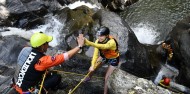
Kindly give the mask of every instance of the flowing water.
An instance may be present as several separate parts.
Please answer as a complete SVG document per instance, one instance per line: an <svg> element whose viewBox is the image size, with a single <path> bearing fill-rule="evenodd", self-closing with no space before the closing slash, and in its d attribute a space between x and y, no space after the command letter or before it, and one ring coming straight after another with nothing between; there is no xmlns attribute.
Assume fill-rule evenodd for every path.
<svg viewBox="0 0 190 94"><path fill-rule="evenodd" d="M140 42L144 44L158 44L165 39L169 32L173 30L172 29L178 21L188 16L189 16L190 10L190 4L189 0L139 0L138 2L133 5L129 6L125 11L120 13L120 14L125 21L128 22L128 23L134 32ZM177 69L166 64L162 66L159 72L154 81L155 84L158 84L164 75L172 79L172 81L175 81L175 77L179 74L179 71Z"/></svg>
<svg viewBox="0 0 190 94"><path fill-rule="evenodd" d="M52 42L50 42L50 46L54 47L58 45L60 43L59 39L60 35L59 37L59 32L63 27L64 26L63 23L59 22L58 19L57 19L53 16L49 16L48 15L47 20L45 25L41 25L34 29L29 30L25 30L20 28L10 27L5 27L2 29L8 29L8 31L1 32L1 35L4 36L14 35L18 35L24 38L29 40L32 34L36 32L43 32L49 35L52 35L54 38Z"/></svg>
<svg viewBox="0 0 190 94"><path fill-rule="evenodd" d="M64 23L59 21L59 19L55 18L57 17L50 15L52 14L47 14L45 18L46 18L46 23L43 25L41 25L34 29L26 30L20 28L10 27L5 27L1 28L0 26L0 30L8 29L8 31L1 32L2 37L3 36L14 35L18 35L26 39L29 39L33 33L37 32L41 32L41 31L49 35L52 35L54 39L52 40L54 41L50 42L50 46L54 47L60 44L60 42L61 42L59 37L60 37L59 31L60 32L64 26ZM67 5L69 6L64 6L61 8L69 7L70 9L74 9L80 6L84 5L90 8L99 8L97 9L101 8L95 5L89 4L91 3L86 3L83 1L78 1L72 4ZM0 14L5 15L7 15L4 12L0 12Z"/></svg>
<svg viewBox="0 0 190 94"><path fill-rule="evenodd" d="M125 21L127 21L132 29L135 33L138 39L141 43L148 44L156 44L164 40L167 35L172 29L175 26L176 22L188 16L190 12L190 4L189 0L139 0L138 2L128 7L125 11L120 13L120 14Z"/></svg>
<svg viewBox="0 0 190 94"><path fill-rule="evenodd" d="M0 34L2 37L7 36L13 35L17 35L26 39L29 40L32 34L36 32L41 32L41 31L49 35L53 36L54 39L48 44L52 47L55 47L59 45L62 42L60 36L59 32L60 32L65 25L64 26L64 22L60 22L56 15L54 16L51 14L49 14L44 17L45 19L45 24L43 25L41 25L36 28L27 30L19 28L13 27L0 27ZM9 72L6 72L7 74L0 74L0 93L4 91L3 90L9 87L10 77L12 77L8 75L8 74L12 74L15 72L13 71ZM84 5L89 7L92 8L99 8L98 6L90 4L91 3L85 3L81 1L82 2L78 1L74 3L67 6L63 6L63 8L68 7L71 9L73 9L80 6ZM4 10L2 11L0 11L0 16L4 15L3 16L4 19L7 18L9 12L8 11L5 7L0 5L0 10ZM0 68L7 66L5 63L0 61ZM1 5L2 4L6 1L0 1ZM2 72L4 71L0 71L0 73ZM64 36L63 33L62 36ZM1 46L3 46L2 44ZM12 67L14 67L13 65ZM8 68L7 70L9 70ZM11 68L10 70L12 70ZM11 41L10 42L11 44Z"/></svg>
<svg viewBox="0 0 190 94"><path fill-rule="evenodd" d="M140 42L146 44L156 44L163 40L172 28L176 23L179 20L187 16L190 11L190 4L189 0L139 0L139 2L131 6L125 11L120 14L129 24L132 29ZM5 31L1 32L2 37L3 36L14 35L18 35L23 37L27 39L29 39L34 32L44 31L48 34L54 36L54 41L50 42L50 46L54 47L60 44L61 41L59 40L60 34L59 36L59 31L64 27L64 23L60 22L56 17L51 15L47 15L46 17L47 17L46 23L45 25L41 25L34 29L28 30L12 27L6 27L0 28L0 30L9 29L9 31ZM178 74L178 70L174 68L167 65L164 65L161 69L157 76L155 80L155 84L159 82L163 75L168 75L175 78ZM68 7L72 9L76 8L78 6L85 5L91 8L100 8L100 7L79 1L64 7ZM5 77L0 75L0 78L5 78ZM9 12L5 12L6 16ZM2 11L0 14L3 14Z"/></svg>

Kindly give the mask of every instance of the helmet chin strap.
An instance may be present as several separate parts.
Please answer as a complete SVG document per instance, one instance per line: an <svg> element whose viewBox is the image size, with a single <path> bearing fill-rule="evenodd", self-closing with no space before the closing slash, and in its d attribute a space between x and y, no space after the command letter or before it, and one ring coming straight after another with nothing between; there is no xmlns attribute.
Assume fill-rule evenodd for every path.
<svg viewBox="0 0 190 94"><path fill-rule="evenodd" d="M38 51L42 52L46 52L45 51L43 44L42 46L38 48Z"/></svg>
<svg viewBox="0 0 190 94"><path fill-rule="evenodd" d="M41 51L44 52L45 52L44 48L41 48Z"/></svg>
<svg viewBox="0 0 190 94"><path fill-rule="evenodd" d="M104 41L100 42L102 43L103 43L103 44L108 42L109 40L109 38L107 36Z"/></svg>

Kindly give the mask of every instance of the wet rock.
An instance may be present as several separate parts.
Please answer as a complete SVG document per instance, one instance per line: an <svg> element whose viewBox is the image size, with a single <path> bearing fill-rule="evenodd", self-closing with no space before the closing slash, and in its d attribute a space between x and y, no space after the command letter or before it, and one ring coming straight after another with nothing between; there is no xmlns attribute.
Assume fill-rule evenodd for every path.
<svg viewBox="0 0 190 94"><path fill-rule="evenodd" d="M10 23L14 23L9 26L12 26L22 28L29 29L33 28L38 25L44 24L44 20L45 19L41 18L49 12L53 12L61 8L60 4L55 0L51 1L43 0L17 0L11 1L13 0L7 0L5 6L6 9L9 10L8 20L12 22Z"/></svg>
<svg viewBox="0 0 190 94"><path fill-rule="evenodd" d="M18 0L10 1L12 0L7 0L6 5L7 9L9 9L10 14L8 20L12 21L12 26L22 28L26 28L26 29L30 28L34 28L36 25L40 25L44 23L42 18L39 18L45 15L46 13L47 15L48 10L48 6L45 5L44 2L40 1L32 1L32 2L28 0L29 1L25 0L21 0L23 1Z"/></svg>
<svg viewBox="0 0 190 94"><path fill-rule="evenodd" d="M190 11L188 8L184 8L187 6L189 6L190 2L188 0L172 2L170 1L165 1L159 0L155 1L151 0L139 0L139 1L132 5L128 7L123 11L118 14L124 19L124 20L128 22L129 26L138 34L139 34L138 32L148 33L153 32L155 33L155 41L152 43L150 44L159 44L159 42L164 40L169 33L170 32L171 32L176 23L183 18L188 16ZM141 36L136 36L139 38L142 36L140 35ZM144 39L140 39L143 40L144 42ZM130 1L132 0L128 0Z"/></svg>
<svg viewBox="0 0 190 94"><path fill-rule="evenodd" d="M0 26L6 26L10 25L10 21L9 20L5 20L8 18L9 14L9 10L5 7L5 3L1 2L3 3L0 2Z"/></svg>
<svg viewBox="0 0 190 94"><path fill-rule="evenodd" d="M175 56L176 54L175 62L178 66L180 71L179 72L178 82L183 85L185 85L189 87L190 85L190 81L187 79L190 79L190 67L189 69L190 65L189 63L190 61L190 48L189 50L190 44L189 45L190 39L190 33L189 35L190 29L190 16L187 17L183 19L184 20L179 21L173 29L168 36L169 36L172 41L173 39L174 51Z"/></svg>
<svg viewBox="0 0 190 94"><path fill-rule="evenodd" d="M155 84L151 81L145 80L147 79L139 78L128 73L119 69L116 69L110 77L108 81L108 85L109 91L110 94L178 94L163 88L159 86L153 85Z"/></svg>
<svg viewBox="0 0 190 94"><path fill-rule="evenodd" d="M129 6L139 1L140 0L125 0L126 2L125 1L125 6Z"/></svg>
<svg viewBox="0 0 190 94"><path fill-rule="evenodd" d="M103 90L104 81L103 77L97 76L94 75L94 76L90 81L85 83L81 83L79 87L77 88L76 89L73 93L80 94L102 94ZM67 94L68 94L70 89L71 91L81 80L82 79L84 78L85 74L83 75L79 73L75 72L77 73L72 72L70 73L59 72L62 76L62 78L63 76L62 81L69 85L66 89L62 90L59 90L55 93L54 91L54 94Z"/></svg>
<svg viewBox="0 0 190 94"><path fill-rule="evenodd" d="M11 78L12 78L15 71L14 68L14 66L9 66L11 65L8 66L0 60L0 92L1 94L6 92L5 91L9 89Z"/></svg>
<svg viewBox="0 0 190 94"><path fill-rule="evenodd" d="M78 36L79 32L79 30L85 27L86 27L90 30L92 28L93 20L92 18L93 10L85 6L82 6L75 9L72 9L66 8L58 12L58 18L64 22L65 22L66 25L65 28L63 28L62 32L60 32L63 36L63 41L66 43L60 44L66 46L63 48L68 49L75 47L77 45L76 42L76 37Z"/></svg>
<svg viewBox="0 0 190 94"><path fill-rule="evenodd" d="M116 14L115 13L103 10L97 11L93 11L83 6L75 9L74 10L66 9L61 10L58 17L61 20L66 23L66 25L63 29L61 33L63 33L62 37L64 42L60 46L65 49L69 49L74 47L77 45L76 42L76 37L77 37L80 30L83 30L80 32L84 33L85 37L92 41L96 41L96 31L95 29L101 26L106 26L110 29L111 33L111 35L115 37L119 44L119 49L121 53L121 57L120 61L124 64L121 65L121 69L132 72L137 75L141 77L149 77L154 74L153 73L152 68L153 66L157 66L157 62L154 62L158 59L155 59L156 55L155 55L154 51L156 48L156 46L150 47L148 47L142 44L140 44L132 30L130 28L125 21L124 21ZM89 47L85 47L83 50L84 54L93 53L93 52L92 48L90 51ZM80 14L81 15L76 15L76 14ZM153 58L150 60L148 59ZM147 53L151 52L150 53L150 54ZM144 72L143 73L143 74L140 73ZM62 20L65 19L67 20ZM86 55L89 56L91 55Z"/></svg>
<svg viewBox="0 0 190 94"><path fill-rule="evenodd" d="M25 40L22 38L20 38L16 36L8 36L6 37L2 37L0 44L0 46L1 44L0 49L1 54L0 52L0 58L1 62L7 65L11 65L9 66L16 64L17 62L17 57L19 53L23 47L28 45L26 41L27 40Z"/></svg>
<svg viewBox="0 0 190 94"><path fill-rule="evenodd" d="M122 63L120 68L124 70L132 73L141 77L150 77L150 75L153 75L152 66L155 65L156 65L154 61L155 61L153 57L152 60L149 61L149 56L155 56L154 49L156 49L156 47L151 47L153 48L144 45L140 43L139 42L136 37L134 33L128 25L128 23L122 20L119 15L115 14L115 13L103 10L99 10L96 14L93 15L93 20L94 18L96 25L95 23L94 28L97 27L97 28L100 26L107 26L110 30L111 35L118 41L119 46L119 50L121 54L121 57L120 62ZM153 52L149 54L148 53L148 52ZM94 31L94 36L96 31ZM91 41L95 41L95 39L94 39ZM95 38L95 36L93 37ZM143 75L142 73L143 71ZM110 23L111 22L113 23Z"/></svg>
<svg viewBox="0 0 190 94"><path fill-rule="evenodd" d="M17 0L11 1L13 0L7 0L6 5L6 6L9 10L11 14L20 14L25 12L29 12L40 11L38 12L42 11L41 12L45 10L43 9L47 9L43 7L46 7L43 2L41 2L37 0L35 0L31 2L31 0L26 2L25 0L21 1L22 0Z"/></svg>
<svg viewBox="0 0 190 94"><path fill-rule="evenodd" d="M95 28L97 28L103 25L109 27L112 34L118 41L121 54L121 69L127 71L140 77L149 77L153 75L152 71L152 67L157 65L159 62L159 60L155 53L157 45L152 46L150 45L144 45L139 42L136 37L132 30L127 23L120 16L115 13L105 10L95 11L83 6L76 9L71 10L67 8L62 10L57 13L59 15L56 17L60 18L60 21L65 22L66 25L60 33L62 35L61 39L66 43L60 44L60 48L65 51L70 49L76 46L76 35L77 37L80 29L85 35L85 37L94 42L96 38L96 32ZM8 64L16 63L15 61L19 52L23 46L22 45L27 41L20 38L13 36L8 37L1 37L3 41L0 41L1 45L5 45L0 48L0 58L2 58L2 61ZM55 67L60 70L63 69L70 72L86 74L90 65L91 58L89 58L83 55L78 55L70 60L64 63L59 67ZM182 46L177 45L176 49L176 53L180 60L181 59L188 60L180 64L185 64L188 66L189 55L188 54L189 50L188 49L189 45L185 42L189 42L188 38L189 30L188 33L182 33L182 35L171 37L178 41L176 42ZM103 80L99 81L100 80L94 80L90 83L88 85L84 84L75 92L78 93L86 93L90 94L94 93L99 93L103 91ZM77 77L75 75L71 78L64 79L64 78L68 77L62 74L63 80L70 83L71 87L67 88L67 91L61 90L56 94L65 94L62 92L67 92L76 85L80 81L82 77ZM132 87L133 85L127 87L132 88L128 90L132 93L142 93L145 91L152 93L157 92L157 87L154 92L150 89L145 88L144 84L147 85L147 83L143 83L142 87ZM99 69L95 75L104 76L105 71L106 67ZM19 23L24 26L27 21L28 20L23 18ZM182 70L183 74L181 77L187 73L188 69L186 66L181 67L187 70ZM184 31L181 28L185 27L187 29L186 24L181 24L179 29L175 29ZM82 52L90 51L89 47L85 47ZM58 48L53 48L52 47L53 51L57 51ZM132 81L136 77L130 76ZM29 0L24 2L25 4L30 2ZM15 41L10 44L7 43L10 41ZM189 79L187 74L185 81ZM49 54L53 55L56 53L51 53ZM4 43L4 40L9 41ZM150 82L148 85L153 85ZM186 54L181 55L182 52ZM139 84L142 80L141 78ZM179 33L175 33L174 35ZM112 84L114 83L109 82ZM151 86L154 88L156 87ZM183 36L183 38L180 37ZM98 86L97 83L95 83L98 82ZM182 80L184 79L179 79Z"/></svg>
<svg viewBox="0 0 190 94"><path fill-rule="evenodd" d="M79 0L57 0L62 6L70 4L75 2Z"/></svg>
<svg viewBox="0 0 190 94"><path fill-rule="evenodd" d="M125 9L126 9L126 7L131 5L137 2L139 0L98 0L104 7L109 9L113 11L121 11Z"/></svg>
<svg viewBox="0 0 190 94"><path fill-rule="evenodd" d="M23 14L23 16L19 18L18 19L17 21L13 23L13 26L20 28L30 29L37 28L37 26L44 24L45 23L44 19L45 20L44 18L33 16L34 15Z"/></svg>

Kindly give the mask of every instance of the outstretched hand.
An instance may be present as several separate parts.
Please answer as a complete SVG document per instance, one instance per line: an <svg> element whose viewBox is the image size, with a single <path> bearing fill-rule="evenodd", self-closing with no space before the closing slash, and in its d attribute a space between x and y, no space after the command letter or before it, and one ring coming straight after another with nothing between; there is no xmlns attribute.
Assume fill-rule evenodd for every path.
<svg viewBox="0 0 190 94"><path fill-rule="evenodd" d="M77 38L78 45L82 47L84 44L84 39L83 34L79 34L79 36Z"/></svg>

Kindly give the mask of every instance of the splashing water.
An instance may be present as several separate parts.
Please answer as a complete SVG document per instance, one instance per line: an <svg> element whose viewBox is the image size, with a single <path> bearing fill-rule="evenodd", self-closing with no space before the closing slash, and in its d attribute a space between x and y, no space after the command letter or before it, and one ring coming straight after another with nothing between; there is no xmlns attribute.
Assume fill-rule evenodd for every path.
<svg viewBox="0 0 190 94"><path fill-rule="evenodd" d="M6 0L0 0L0 4L3 4L1 5L0 6L0 18L3 19L7 19L9 15L9 11L8 10L4 5L6 4Z"/></svg>
<svg viewBox="0 0 190 94"><path fill-rule="evenodd" d="M155 80L154 81L155 84L158 85L163 76L171 78L173 82L174 81L175 83L175 78L177 77L179 73L178 69L175 68L167 64L166 64L162 66L161 67L161 68Z"/></svg>
<svg viewBox="0 0 190 94"><path fill-rule="evenodd" d="M10 27L5 28L3 29L7 29L10 31L1 32L1 34L2 36L17 35L26 39L29 40L32 34L36 32L41 32L39 31L46 33L48 35L54 36L53 37L53 41L48 44L53 47L54 47L60 44L60 42L61 42L59 38L60 38L60 36L59 31L62 30L63 26L64 28L64 24L58 21L60 20L56 19L57 18L53 16L49 16L49 18L47 20L45 25L41 25L36 28L37 29L25 30L20 28ZM96 5L93 5L89 3L85 3L84 1L78 1L72 4L67 5L69 6L65 6L62 8L69 7L71 9L77 8L78 7L84 5L90 8L101 8ZM0 16L1 14L2 13L4 12L0 12ZM5 14L7 14L6 11Z"/></svg>
<svg viewBox="0 0 190 94"><path fill-rule="evenodd" d="M32 34L36 32L40 32L41 31L47 34L48 35L54 36L53 37L53 41L52 41L48 44L53 47L57 46L60 42L59 37L60 37L59 33L60 29L61 31L64 25L60 22L53 16L51 17L49 17L47 23L48 24L38 26L36 29L32 29L27 31L27 30L22 29L18 28L10 27L6 28L10 31L1 32L2 37L3 36L16 35L17 35L26 39L29 40Z"/></svg>
<svg viewBox="0 0 190 94"><path fill-rule="evenodd" d="M0 18L3 19L7 19L9 15L9 12L7 8L1 5L0 6Z"/></svg>
<svg viewBox="0 0 190 94"><path fill-rule="evenodd" d="M137 37L137 39L138 39L140 43L147 44L154 44L156 37L159 36L159 33L155 32L155 30L154 26L151 25L147 23L146 24L142 23L138 24L137 26L133 26L130 28L132 28L134 32Z"/></svg>
<svg viewBox="0 0 190 94"><path fill-rule="evenodd" d="M91 8L96 8L100 9L100 7L94 4L95 5L89 4L91 3L86 3L83 1L77 1L73 3L68 5L69 6L63 6L63 8L68 7L71 9L74 9L83 5L88 7Z"/></svg>
<svg viewBox="0 0 190 94"><path fill-rule="evenodd" d="M6 1L7 0L0 0L0 3L4 5L5 5Z"/></svg>

